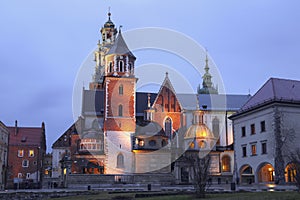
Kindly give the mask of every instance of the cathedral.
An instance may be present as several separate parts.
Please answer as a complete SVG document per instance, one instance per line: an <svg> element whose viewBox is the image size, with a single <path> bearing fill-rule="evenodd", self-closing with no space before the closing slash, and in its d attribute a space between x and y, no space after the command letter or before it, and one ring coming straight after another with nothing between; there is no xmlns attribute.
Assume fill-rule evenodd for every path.
<svg viewBox="0 0 300 200"><path fill-rule="evenodd" d="M108 19L100 30L101 38L94 53L95 71L88 89L82 88L82 111L77 121L73 124L57 139L53 145L52 178L62 178L66 174L100 174L129 175L150 173L167 174L174 178L174 183L187 183L191 181L191 169L184 159L185 154L189 152L202 152L211 154L210 172L215 182L231 181L234 169L233 132L232 124L228 117L233 114L249 99L249 95L232 95L218 94L218 89L214 86L209 69L208 58L202 62L205 72L202 84L195 94L178 94L174 88L167 71L159 90L155 93L139 92L135 90L138 79L135 75L135 62L137 58L129 49L122 35L121 29L117 29L111 18L112 13L108 12ZM224 102L225 106L218 106Z"/></svg>

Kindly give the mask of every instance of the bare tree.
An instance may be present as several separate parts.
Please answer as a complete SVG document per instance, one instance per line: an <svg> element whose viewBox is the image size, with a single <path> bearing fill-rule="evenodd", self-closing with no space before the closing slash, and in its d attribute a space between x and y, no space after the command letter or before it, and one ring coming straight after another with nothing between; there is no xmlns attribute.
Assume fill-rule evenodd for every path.
<svg viewBox="0 0 300 200"><path fill-rule="evenodd" d="M274 134L275 138L275 183L278 184L284 184L285 182L285 177L284 172L285 174L284 157L284 147L288 149L291 142L292 144L295 137L295 131L293 128L289 128L285 126L283 114L279 111L278 112L278 107L274 108L273 125Z"/></svg>
<svg viewBox="0 0 300 200"><path fill-rule="evenodd" d="M298 149L294 152L296 153L291 153L289 157L290 164L289 165L292 174L291 174L294 178L295 183L298 189L298 192L300 192L300 149Z"/></svg>
<svg viewBox="0 0 300 200"><path fill-rule="evenodd" d="M197 153L193 153L188 157L192 166L191 167L193 173L190 175L194 176L190 178L192 178L195 189L196 194L196 198L205 198L207 188L209 185L208 186L209 173L210 161L211 159L209 154L208 154L204 156L199 156L201 155Z"/></svg>

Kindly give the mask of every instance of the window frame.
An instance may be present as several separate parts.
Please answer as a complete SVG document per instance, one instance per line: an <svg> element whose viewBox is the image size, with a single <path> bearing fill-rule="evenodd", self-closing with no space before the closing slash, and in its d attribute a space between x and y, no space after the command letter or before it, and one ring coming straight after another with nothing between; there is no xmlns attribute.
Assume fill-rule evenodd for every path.
<svg viewBox="0 0 300 200"><path fill-rule="evenodd" d="M35 155L34 150L32 149L31 148L28 152L28 157L34 157ZM32 154L31 153L32 150Z"/></svg>
<svg viewBox="0 0 300 200"><path fill-rule="evenodd" d="M255 135L256 134L256 130L255 123L251 124L250 127L251 135Z"/></svg>
<svg viewBox="0 0 300 200"><path fill-rule="evenodd" d="M247 157L247 146L246 145L242 145L242 157Z"/></svg>
<svg viewBox="0 0 300 200"><path fill-rule="evenodd" d="M119 104L118 109L118 115L119 117L123 117L123 105L121 104Z"/></svg>
<svg viewBox="0 0 300 200"><path fill-rule="evenodd" d="M261 133L263 132L266 132L266 125L265 120L264 120L260 122L260 126L261 130L260 129Z"/></svg>
<svg viewBox="0 0 300 200"><path fill-rule="evenodd" d="M251 156L256 156L257 154L257 144L255 143L251 143Z"/></svg>
<svg viewBox="0 0 300 200"><path fill-rule="evenodd" d="M29 160L25 159L23 160L22 161L22 167L24 168L28 168L29 166ZM24 163L25 161L27 165L24 165Z"/></svg>
<svg viewBox="0 0 300 200"><path fill-rule="evenodd" d="M267 154L267 143L268 142L264 141L262 142L261 143L261 154L263 155Z"/></svg>
<svg viewBox="0 0 300 200"><path fill-rule="evenodd" d="M120 84L119 87L119 95L121 95L121 97L124 93L124 88L123 84Z"/></svg>
<svg viewBox="0 0 300 200"><path fill-rule="evenodd" d="M25 150L22 149L18 150L18 157L24 157L24 151ZM22 152L22 153L21 154L21 152Z"/></svg>

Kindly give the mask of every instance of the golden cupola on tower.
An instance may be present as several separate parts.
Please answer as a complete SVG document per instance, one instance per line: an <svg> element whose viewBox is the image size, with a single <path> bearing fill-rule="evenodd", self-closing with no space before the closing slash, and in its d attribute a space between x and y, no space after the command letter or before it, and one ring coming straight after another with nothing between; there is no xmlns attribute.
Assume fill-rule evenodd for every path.
<svg viewBox="0 0 300 200"><path fill-rule="evenodd" d="M184 138L185 142L185 149L190 150L210 151L215 145L217 139L210 129L203 123L203 117L204 111L198 109L193 112L193 123L188 129L185 134Z"/></svg>

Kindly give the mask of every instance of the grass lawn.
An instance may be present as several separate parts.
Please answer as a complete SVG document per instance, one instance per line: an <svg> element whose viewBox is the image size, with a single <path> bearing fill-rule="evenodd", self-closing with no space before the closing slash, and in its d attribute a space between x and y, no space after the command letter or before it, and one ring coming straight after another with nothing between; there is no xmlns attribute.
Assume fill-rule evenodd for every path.
<svg viewBox="0 0 300 200"><path fill-rule="evenodd" d="M300 200L300 193L294 192L250 192L248 193L235 193L213 194L207 194L207 195L206 199L213 200L268 200L295 200L299 199ZM126 199L126 197L130 198L130 196L133 200L135 195L134 193L123 193L113 194L103 193L105 192L95 195L77 196L61 198L54 198L57 200L97 200L118 199L120 199L115 197L125 197L124 199ZM161 196L142 198L135 198L137 200L189 200L196 199L191 195L170 195L166 196Z"/></svg>

